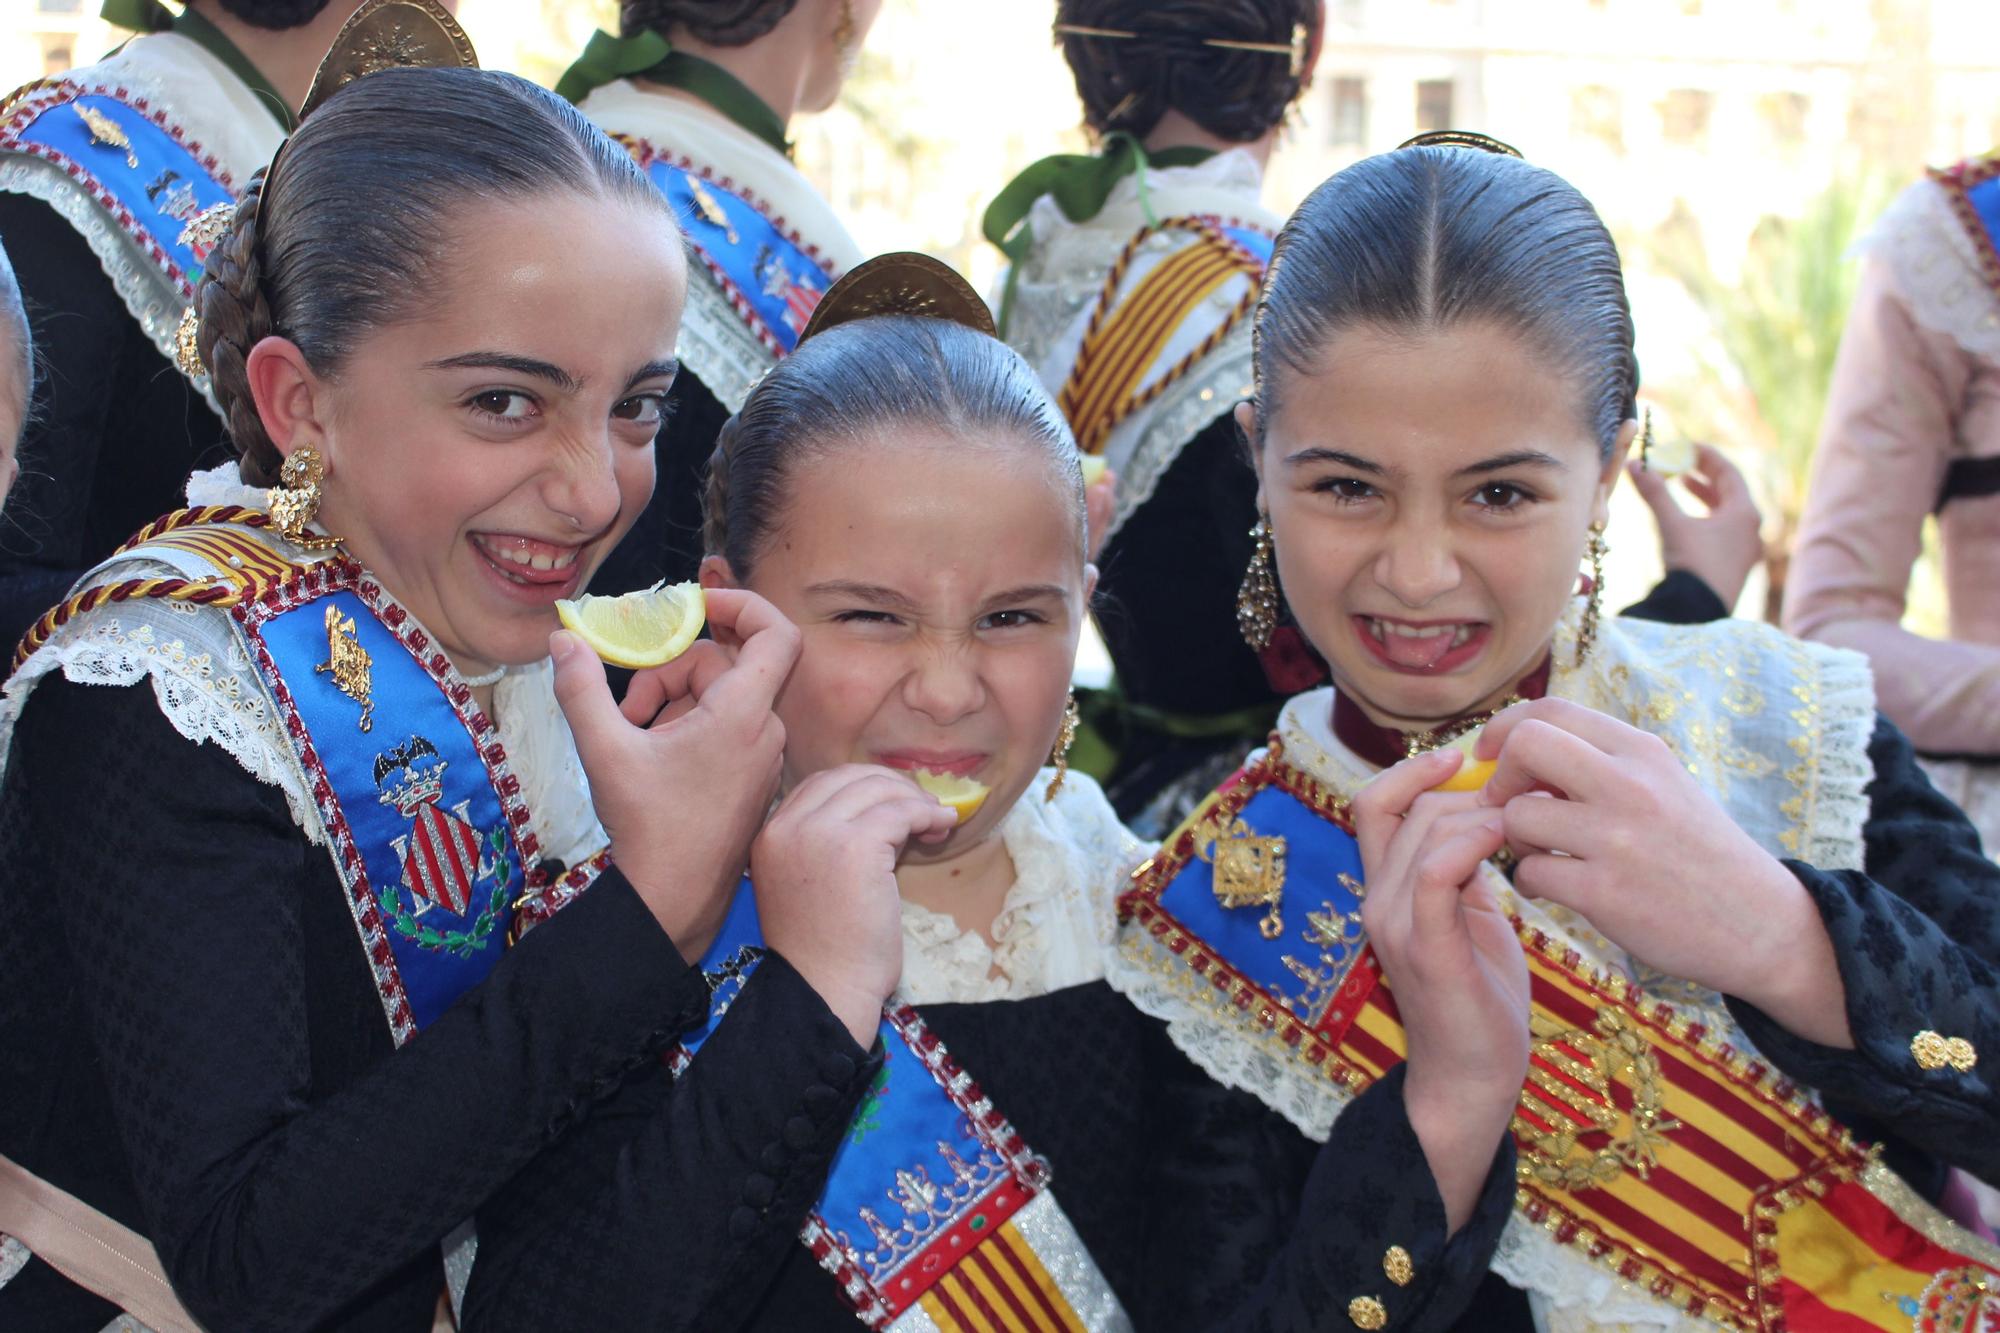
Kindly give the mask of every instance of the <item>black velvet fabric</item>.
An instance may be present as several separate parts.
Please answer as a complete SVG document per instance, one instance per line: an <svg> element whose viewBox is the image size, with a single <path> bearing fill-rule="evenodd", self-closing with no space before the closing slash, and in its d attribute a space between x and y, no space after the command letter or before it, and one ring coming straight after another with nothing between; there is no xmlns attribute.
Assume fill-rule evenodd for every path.
<svg viewBox="0 0 2000 1333"><path fill-rule="evenodd" d="M330 858L295 828L282 793L251 778L221 749L184 740L161 713L149 686L84 686L53 678L35 689L20 720L0 797L0 1153L152 1239L184 1304L212 1330L427 1332L442 1283L439 1242L527 1164L705 1014L709 990L616 871L505 955L492 974L401 1050L392 1051L382 1008ZM114 1313L35 1262L0 1292L0 1328L97 1333ZM785 1004L750 1010L743 1036L760 1048L813 1050L830 1015L801 983ZM760 1147L785 1130L729 1091L743 1076L722 1047L714 1088L726 1101L691 1111ZM775 1067L758 1051L759 1078Z"/></svg>
<svg viewBox="0 0 2000 1333"><path fill-rule="evenodd" d="M1994 1070L2000 1047L2000 868L1984 854L1978 834L1956 806L1930 786L1906 737L1880 716L1868 750L1873 769L1863 870L1824 871L1798 862L1785 862L1812 894L1832 939L1846 994L1846 1013L1857 1048L1837 1051L1794 1036L1751 1005L1731 999L1730 1009L1759 1048L1788 1074L1822 1091L1830 1106L1871 1137L1889 1136L1889 1162L1921 1191L1934 1196L1943 1179L1936 1158L2000 1185L2000 1104ZM1923 1070L1912 1055L1911 1040L1923 1030L1971 1041L1980 1058L1973 1070Z"/></svg>
<svg viewBox="0 0 2000 1333"><path fill-rule="evenodd" d="M671 412L656 441L656 484L651 500L630 532L593 576L590 592L614 595L647 587L659 581L674 583L695 579L704 551L702 536L702 506L710 456L729 413L693 372L683 367L670 393Z"/></svg>
<svg viewBox="0 0 2000 1333"><path fill-rule="evenodd" d="M0 516L0 641L9 651L35 619L62 599L73 582L145 523L182 505L189 473L233 458L221 420L154 345L128 311L81 235L44 202L27 196L0 192L0 236L19 279L36 348L37 380L20 453L21 474Z"/></svg>
<svg viewBox="0 0 2000 1333"><path fill-rule="evenodd" d="M1254 548L1249 532L1256 520L1256 482L1232 417L1225 413L1187 441L1146 502L1131 514L1102 551L1095 614L1125 699L1140 706L1179 714L1216 715L1263 706L1275 716L1285 697L1268 682L1257 656L1242 640L1235 621L1236 592ZM1205 759L1258 737L1259 727L1242 735L1188 740L1134 723L1114 739L1120 758L1104 789L1121 817L1130 820L1165 787Z"/></svg>
<svg viewBox="0 0 2000 1333"><path fill-rule="evenodd" d="M1250 1097L1218 1087L1174 1049L1163 1029L1100 981L1021 1001L925 1006L925 1021L1053 1170L1054 1193L1141 1330L1329 1328L1355 1296L1375 1295L1397 1329L1445 1329L1480 1284L1512 1198L1512 1150L1501 1149L1474 1219L1446 1244L1442 1206L1402 1107L1400 1071L1363 1096L1343 1116L1329 1145L1320 1150ZM677 1087L650 1071L632 1081L614 1104L542 1161L481 1217L482 1246L467 1331L599 1327L847 1333L856 1318L796 1234L822 1182L764 1195L758 1216L742 1218L731 1171L707 1188L672 1170L646 1178L631 1136L675 1115L674 1102L695 1087L715 1043L725 1040L757 984L755 978ZM714 1244L713 1236L759 1229L761 1269L740 1269L692 1303L676 1287L673 1255ZM1399 1289L1383 1277L1384 1252L1395 1243L1412 1254L1418 1280ZM796 1079L786 1075L737 1088L746 1104L786 1098ZM608 1178L627 1207L622 1226L600 1226ZM822 1120L798 1139L830 1150ZM843 1108L840 1130L854 1101L825 1096Z"/></svg>

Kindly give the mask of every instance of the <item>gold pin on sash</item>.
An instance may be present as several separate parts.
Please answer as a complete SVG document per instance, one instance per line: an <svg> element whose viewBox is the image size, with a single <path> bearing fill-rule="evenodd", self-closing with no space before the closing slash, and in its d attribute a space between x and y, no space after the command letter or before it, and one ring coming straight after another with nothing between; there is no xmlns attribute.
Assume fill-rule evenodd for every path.
<svg viewBox="0 0 2000 1333"><path fill-rule="evenodd" d="M695 175L688 173L686 177L689 183L692 197L698 211L707 223L723 231L728 242L733 245L739 243L740 237L731 224L727 214Z"/></svg>
<svg viewBox="0 0 2000 1333"><path fill-rule="evenodd" d="M129 168L138 169L139 160L128 136L118 124L96 108L72 101L69 106L84 123L95 145L106 146L123 151Z"/></svg>
<svg viewBox="0 0 2000 1333"><path fill-rule="evenodd" d="M1212 886L1216 898L1224 908L1264 905L1269 909L1258 929L1266 939L1278 939L1284 928L1281 906L1286 875L1287 842L1283 836L1256 836L1240 818L1218 823L1198 847L1196 856L1213 866Z"/></svg>
<svg viewBox="0 0 2000 1333"><path fill-rule="evenodd" d="M362 706L358 727L363 733L372 730L372 657L359 642L355 620L350 616L343 616L337 606L328 606L325 617L329 648L329 660L314 667L315 674L330 673L335 687Z"/></svg>

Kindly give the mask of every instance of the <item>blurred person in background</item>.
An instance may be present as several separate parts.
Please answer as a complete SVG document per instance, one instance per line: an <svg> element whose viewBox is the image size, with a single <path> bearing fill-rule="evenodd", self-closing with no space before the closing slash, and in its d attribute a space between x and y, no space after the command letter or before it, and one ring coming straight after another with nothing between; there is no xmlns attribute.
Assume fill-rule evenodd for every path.
<svg viewBox="0 0 2000 1333"><path fill-rule="evenodd" d="M1932 173L1897 198L1865 240L1860 282L1838 356L1785 599L1784 622L1792 633L1865 652L1873 665L1883 711L1910 736L1936 785L1972 816L1990 855L2000 837L2000 522L2000 154ZM1936 515L1949 613L1947 638L1931 639L1901 625L1911 573L1922 547L1925 519Z"/></svg>
<svg viewBox="0 0 2000 1333"><path fill-rule="evenodd" d="M42 366L20 450L21 481L0 534L0 642L10 647L82 574L148 521L180 505L189 473L232 456L204 374L191 380L175 368L176 338L207 258L251 175L267 164L292 128L321 60L361 0L192 0L178 16L147 0L110 0L104 17L141 33L99 63L25 86L0 103L0 241L13 256Z"/></svg>
<svg viewBox="0 0 2000 1333"><path fill-rule="evenodd" d="M699 262L692 265L670 416L658 436L658 482L652 501L629 536L599 572L593 590L608 593L693 578L703 553L701 506L709 458L722 425L774 363L793 349L810 313L834 280L862 258L860 249L827 202L795 165L787 128L796 114L828 110L858 59L882 0L625 0L620 9L620 38L599 31L556 88L628 149L675 209Z"/></svg>

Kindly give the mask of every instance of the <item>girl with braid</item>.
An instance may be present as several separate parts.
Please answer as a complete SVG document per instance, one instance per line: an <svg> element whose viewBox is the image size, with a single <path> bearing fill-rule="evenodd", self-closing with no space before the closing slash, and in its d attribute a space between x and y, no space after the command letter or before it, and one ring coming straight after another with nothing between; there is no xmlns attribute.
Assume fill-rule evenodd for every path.
<svg viewBox="0 0 2000 1333"><path fill-rule="evenodd" d="M557 627L554 600L575 594L646 502L686 285L685 258L667 206L625 153L562 100L509 75L458 68L365 72L315 110L246 192L208 258L195 339L239 458L190 482L192 508L152 523L35 627L0 701L0 1327L97 1333L125 1312L150 1329L423 1331L462 1290L475 1248L466 1224L493 1193L708 1012L709 986L692 966L715 933L776 782L782 733L770 704L796 653L797 633L754 593L718 591L707 600L714 641L635 679L621 714L595 658ZM864 1056L816 990L845 994L848 966L775 902L771 960L759 971L736 1038L711 1051L722 1080L688 1089L695 1124L728 1118L733 1138L704 1144L704 1180L753 1171L782 1182L845 1128ZM775 1106L702 1103L752 1078L794 1085ZM728 1263L682 1270L670 1249L657 1269L692 1293ZM942 832L950 815L913 797L908 836ZM448 35L440 10L398 13L398 31ZM516 949L516 915L570 902ZM366 48L329 62L336 80L364 63Z"/></svg>
<svg viewBox="0 0 2000 1333"><path fill-rule="evenodd" d="M773 363L791 350L814 306L834 279L860 260L861 252L825 199L795 166L787 129L796 115L827 110L858 58L882 0L625 0L620 9L621 37L598 32L556 88L628 149L675 210L694 256L679 349L682 369L658 443L660 481L652 502L598 577L598 591L620 592L658 582L692 579L702 553L700 499L706 463L720 426Z"/></svg>
<svg viewBox="0 0 2000 1333"><path fill-rule="evenodd" d="M762 381L722 433L709 474L707 588L763 595L800 627L804 649L776 704L786 732L781 801L751 847L748 879L706 959L716 1016L662 1067L649 1067L485 1209L468 1315L497 1329L904 1330L1322 1330L1345 1322L1347 1304L1408 1331L1448 1328L1480 1280L1515 1186L1504 1112L1525 1065L1525 975L1512 934L1453 925L1435 935L1436 958L1384 953L1411 1013L1435 1024L1411 1044L1409 1071L1378 1083L1323 1146L1205 1072L1123 993L1140 982L1116 954L1116 895L1148 850L1120 824L1095 782L1066 768L1065 692L1095 572L1085 554L1084 490L1069 429L1025 361L991 336L987 308L964 282L924 256L887 255L863 264L834 287L797 351ZM869 1057L870 1086L828 1161L742 1190L724 1173L690 1189L705 1141L732 1141L733 1124L689 1133L688 1095L731 1072L728 1048L760 1022L757 986L796 910L857 968L833 1006ZM916 782L951 793L960 819L941 840L911 839L903 807ZM729 1269L721 1303L704 1303L659 1272L677 1252ZM736 1089L743 1106L793 1097L787 1080L756 1078Z"/></svg>
<svg viewBox="0 0 2000 1333"><path fill-rule="evenodd" d="M76 579L145 522L181 503L187 474L228 457L223 424L206 377L176 371L175 338L221 219L292 128L318 65L361 0L192 0L176 14L151 0L108 0L105 17L141 33L104 60L0 97L0 241L13 257L41 349L42 373L21 450L24 476L0 532L0 643L11 649L34 618L60 600Z"/></svg>

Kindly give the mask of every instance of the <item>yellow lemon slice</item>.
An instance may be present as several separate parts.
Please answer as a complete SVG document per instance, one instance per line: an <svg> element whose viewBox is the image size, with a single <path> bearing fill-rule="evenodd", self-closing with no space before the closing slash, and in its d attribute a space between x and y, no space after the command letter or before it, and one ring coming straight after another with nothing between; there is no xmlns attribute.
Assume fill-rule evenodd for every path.
<svg viewBox="0 0 2000 1333"><path fill-rule="evenodd" d="M1453 741L1450 748L1458 749L1465 757L1459 769L1437 786L1433 790L1452 792L1472 792L1482 789L1497 768L1497 760L1480 760L1473 756L1479 733L1475 731Z"/></svg>
<svg viewBox="0 0 2000 1333"><path fill-rule="evenodd" d="M1688 472L1694 468L1697 458L1694 442L1686 437L1677 433L1662 437L1656 424L1655 440L1645 454L1644 464L1647 469L1663 477L1670 478Z"/></svg>
<svg viewBox="0 0 2000 1333"><path fill-rule="evenodd" d="M699 584L692 582L660 586L619 596L586 596L576 599L557 599L555 606L562 626L581 637L605 662L632 670L664 665L686 651L698 637L705 620L705 602Z"/></svg>
<svg viewBox="0 0 2000 1333"><path fill-rule="evenodd" d="M1082 472L1083 482L1086 488L1093 486L1103 479L1108 467L1106 460L1100 456L1091 454L1081 454L1079 460Z"/></svg>
<svg viewBox="0 0 2000 1333"><path fill-rule="evenodd" d="M956 812L960 825L969 820L983 804L990 791L988 786L969 777L924 770L913 770L910 775L922 789Z"/></svg>

